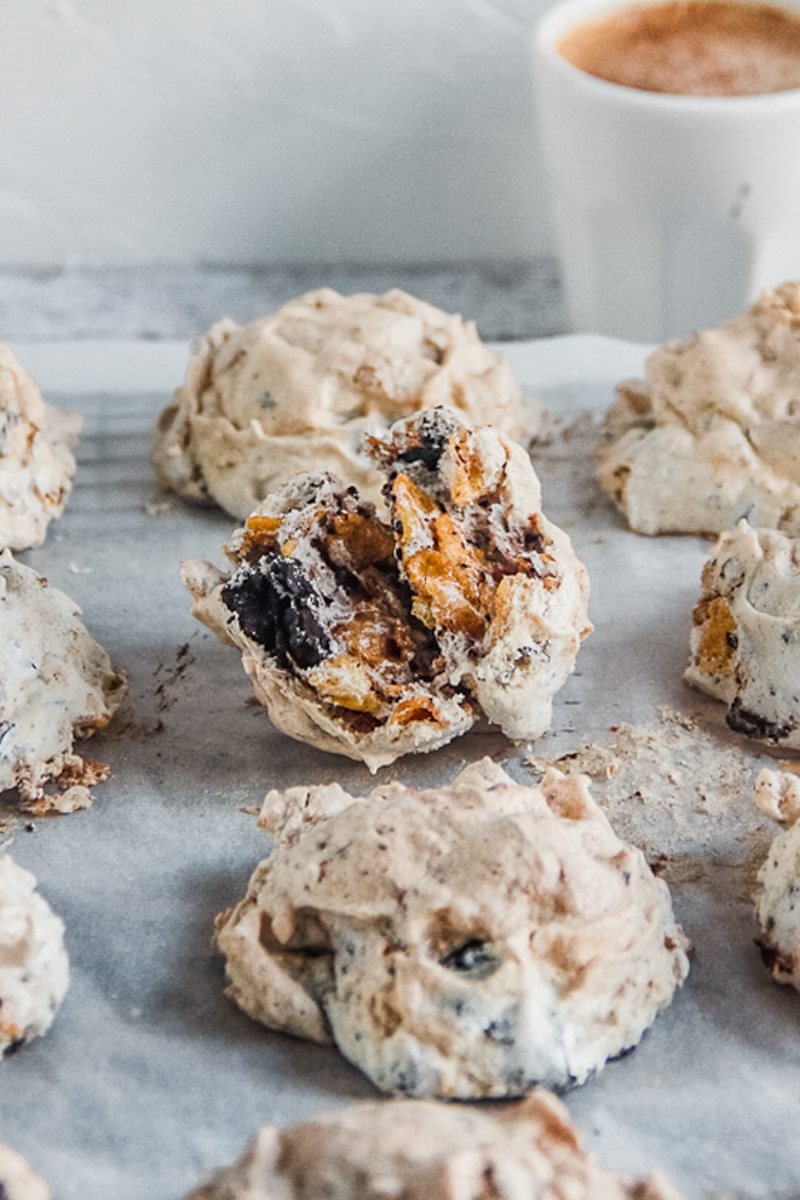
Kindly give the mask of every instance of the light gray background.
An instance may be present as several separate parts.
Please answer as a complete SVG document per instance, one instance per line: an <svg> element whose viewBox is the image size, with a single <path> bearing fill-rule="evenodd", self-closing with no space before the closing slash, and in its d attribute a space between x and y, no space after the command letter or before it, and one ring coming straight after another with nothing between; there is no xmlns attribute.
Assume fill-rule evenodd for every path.
<svg viewBox="0 0 800 1200"><path fill-rule="evenodd" d="M52 266L118 263L444 263L529 258L551 249L540 157L533 127L528 32L546 0L135 0L2 0L3 70L0 74L0 264Z"/></svg>

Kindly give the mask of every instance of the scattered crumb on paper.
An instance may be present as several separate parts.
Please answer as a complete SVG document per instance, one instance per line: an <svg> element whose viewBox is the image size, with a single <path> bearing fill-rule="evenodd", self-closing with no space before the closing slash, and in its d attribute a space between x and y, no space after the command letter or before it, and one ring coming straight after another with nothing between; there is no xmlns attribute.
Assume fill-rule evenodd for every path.
<svg viewBox="0 0 800 1200"><path fill-rule="evenodd" d="M88 787L83 785L73 785L61 792L49 793L35 800L23 801L20 806L21 812L41 817L49 815L63 815L90 808L92 804L92 797Z"/></svg>
<svg viewBox="0 0 800 1200"><path fill-rule="evenodd" d="M716 868L749 866L753 877L767 851L772 831L751 800L755 773L765 764L774 765L774 759L743 749L732 736L701 727L691 715L661 708L654 726L612 725L607 740L587 743L552 760L530 754L525 762L540 776L550 765L566 772L581 772L592 778L594 794L605 810L616 832L642 849L654 865L671 883L700 880Z"/></svg>
<svg viewBox="0 0 800 1200"><path fill-rule="evenodd" d="M160 662L154 673L159 681L154 689L159 713L163 713L172 707L179 698L177 691L178 687L184 679L187 671L196 663L196 657L191 649L189 641L176 648L174 665L170 666Z"/></svg>
<svg viewBox="0 0 800 1200"><path fill-rule="evenodd" d="M143 505L143 510L148 517L161 518L172 516L179 510L174 499L168 495L162 494L154 494L146 499Z"/></svg>

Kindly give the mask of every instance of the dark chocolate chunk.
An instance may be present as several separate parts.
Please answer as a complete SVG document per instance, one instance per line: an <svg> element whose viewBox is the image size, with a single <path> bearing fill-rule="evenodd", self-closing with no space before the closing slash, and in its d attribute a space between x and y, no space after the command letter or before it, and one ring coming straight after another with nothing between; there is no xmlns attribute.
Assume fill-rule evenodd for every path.
<svg viewBox="0 0 800 1200"><path fill-rule="evenodd" d="M795 726L792 722L777 723L767 719L742 707L741 701L737 698L732 704L726 718L728 726L737 732L742 733L752 738L778 742L786 738L793 730Z"/></svg>
<svg viewBox="0 0 800 1200"><path fill-rule="evenodd" d="M474 978L484 978L494 973L499 968L500 963L497 957L483 940L475 938L467 941L452 950L440 960L441 965L452 971L467 974Z"/></svg>
<svg viewBox="0 0 800 1200"><path fill-rule="evenodd" d="M542 555L546 548L546 540L542 532L537 528L532 525L524 531L523 540L523 548L525 553Z"/></svg>
<svg viewBox="0 0 800 1200"><path fill-rule="evenodd" d="M441 407L423 413L417 424L417 430L420 440L418 444L409 447L397 456L397 461L407 464L420 462L430 471L435 472L437 469L450 437L459 426Z"/></svg>
<svg viewBox="0 0 800 1200"><path fill-rule="evenodd" d="M410 448L398 455L398 461L409 464L420 462L431 471L436 471L444 449L445 444L443 440L441 443L424 442Z"/></svg>
<svg viewBox="0 0 800 1200"><path fill-rule="evenodd" d="M243 633L275 655L281 666L286 667L290 660L300 668L311 668L324 660L330 652L331 642L318 617L319 603L318 597L299 564L292 557L276 556L262 558L258 564L241 568L222 591L222 599L228 609L237 616Z"/></svg>
<svg viewBox="0 0 800 1200"><path fill-rule="evenodd" d="M507 1018L500 1018L490 1022L483 1031L485 1036L488 1040L503 1046L513 1046L515 1043L515 1033L513 1023Z"/></svg>

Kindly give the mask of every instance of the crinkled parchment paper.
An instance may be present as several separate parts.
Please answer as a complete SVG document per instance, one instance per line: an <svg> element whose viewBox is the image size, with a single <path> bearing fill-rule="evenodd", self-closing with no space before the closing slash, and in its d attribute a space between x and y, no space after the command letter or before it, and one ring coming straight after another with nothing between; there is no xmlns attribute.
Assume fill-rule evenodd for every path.
<svg viewBox="0 0 800 1200"><path fill-rule="evenodd" d="M208 951L213 916L240 896L267 843L250 812L269 787L338 781L361 792L371 785L363 767L299 746L271 730L263 709L253 706L238 659L193 622L176 571L180 557L216 557L232 522L219 512L154 501L147 451L152 423L178 373L166 370L183 352L103 350L101 374L91 348L75 346L40 353L51 398L83 410L86 421L76 485L64 519L53 525L46 545L23 558L82 603L88 626L130 675L130 697L111 732L95 739L91 755L111 762L113 774L87 811L12 824L13 854L39 877L41 890L65 920L74 981L51 1033L0 1064L0 1138L20 1149L50 1182L57 1200L178 1200L206 1169L231 1159L263 1121L284 1122L372 1094L369 1084L334 1051L275 1035L248 1021L222 996L222 966ZM581 652L577 671L556 700L554 732L532 747L516 747L480 730L434 756L401 762L384 775L427 786L450 778L467 761L490 752L519 777L534 779L546 760L589 771L617 829L640 845L672 884L675 907L695 947L689 983L635 1051L565 1099L604 1164L641 1173L659 1163L689 1195L787 1198L800 1193L800 995L771 983L758 958L749 890L771 832L748 799L760 752L725 730L721 709L683 685L691 614L706 546L699 539L643 539L626 531L593 482L591 459L598 412L609 402L613 380L639 367L642 350L598 339L562 339L510 348L521 380L559 415L556 432L535 457L543 479L546 513L568 529L591 572L596 632Z"/></svg>

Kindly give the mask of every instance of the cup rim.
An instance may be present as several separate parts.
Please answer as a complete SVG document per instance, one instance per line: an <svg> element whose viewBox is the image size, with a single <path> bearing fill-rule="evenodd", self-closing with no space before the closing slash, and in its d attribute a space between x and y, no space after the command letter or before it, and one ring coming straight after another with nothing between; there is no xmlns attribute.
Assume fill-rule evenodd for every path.
<svg viewBox="0 0 800 1200"><path fill-rule="evenodd" d="M779 91L729 96L712 96L648 91L597 77L572 64L557 51L556 38L575 24L623 9L635 7L653 7L671 0L560 0L542 16L533 29L534 50L565 78L602 98L647 108L729 116L738 112L757 113L769 109L788 109L800 106L800 86ZM800 17L800 4L785 0L768 0L770 6L785 9ZM753 0L733 0L745 4ZM762 4L767 0L754 0Z"/></svg>

